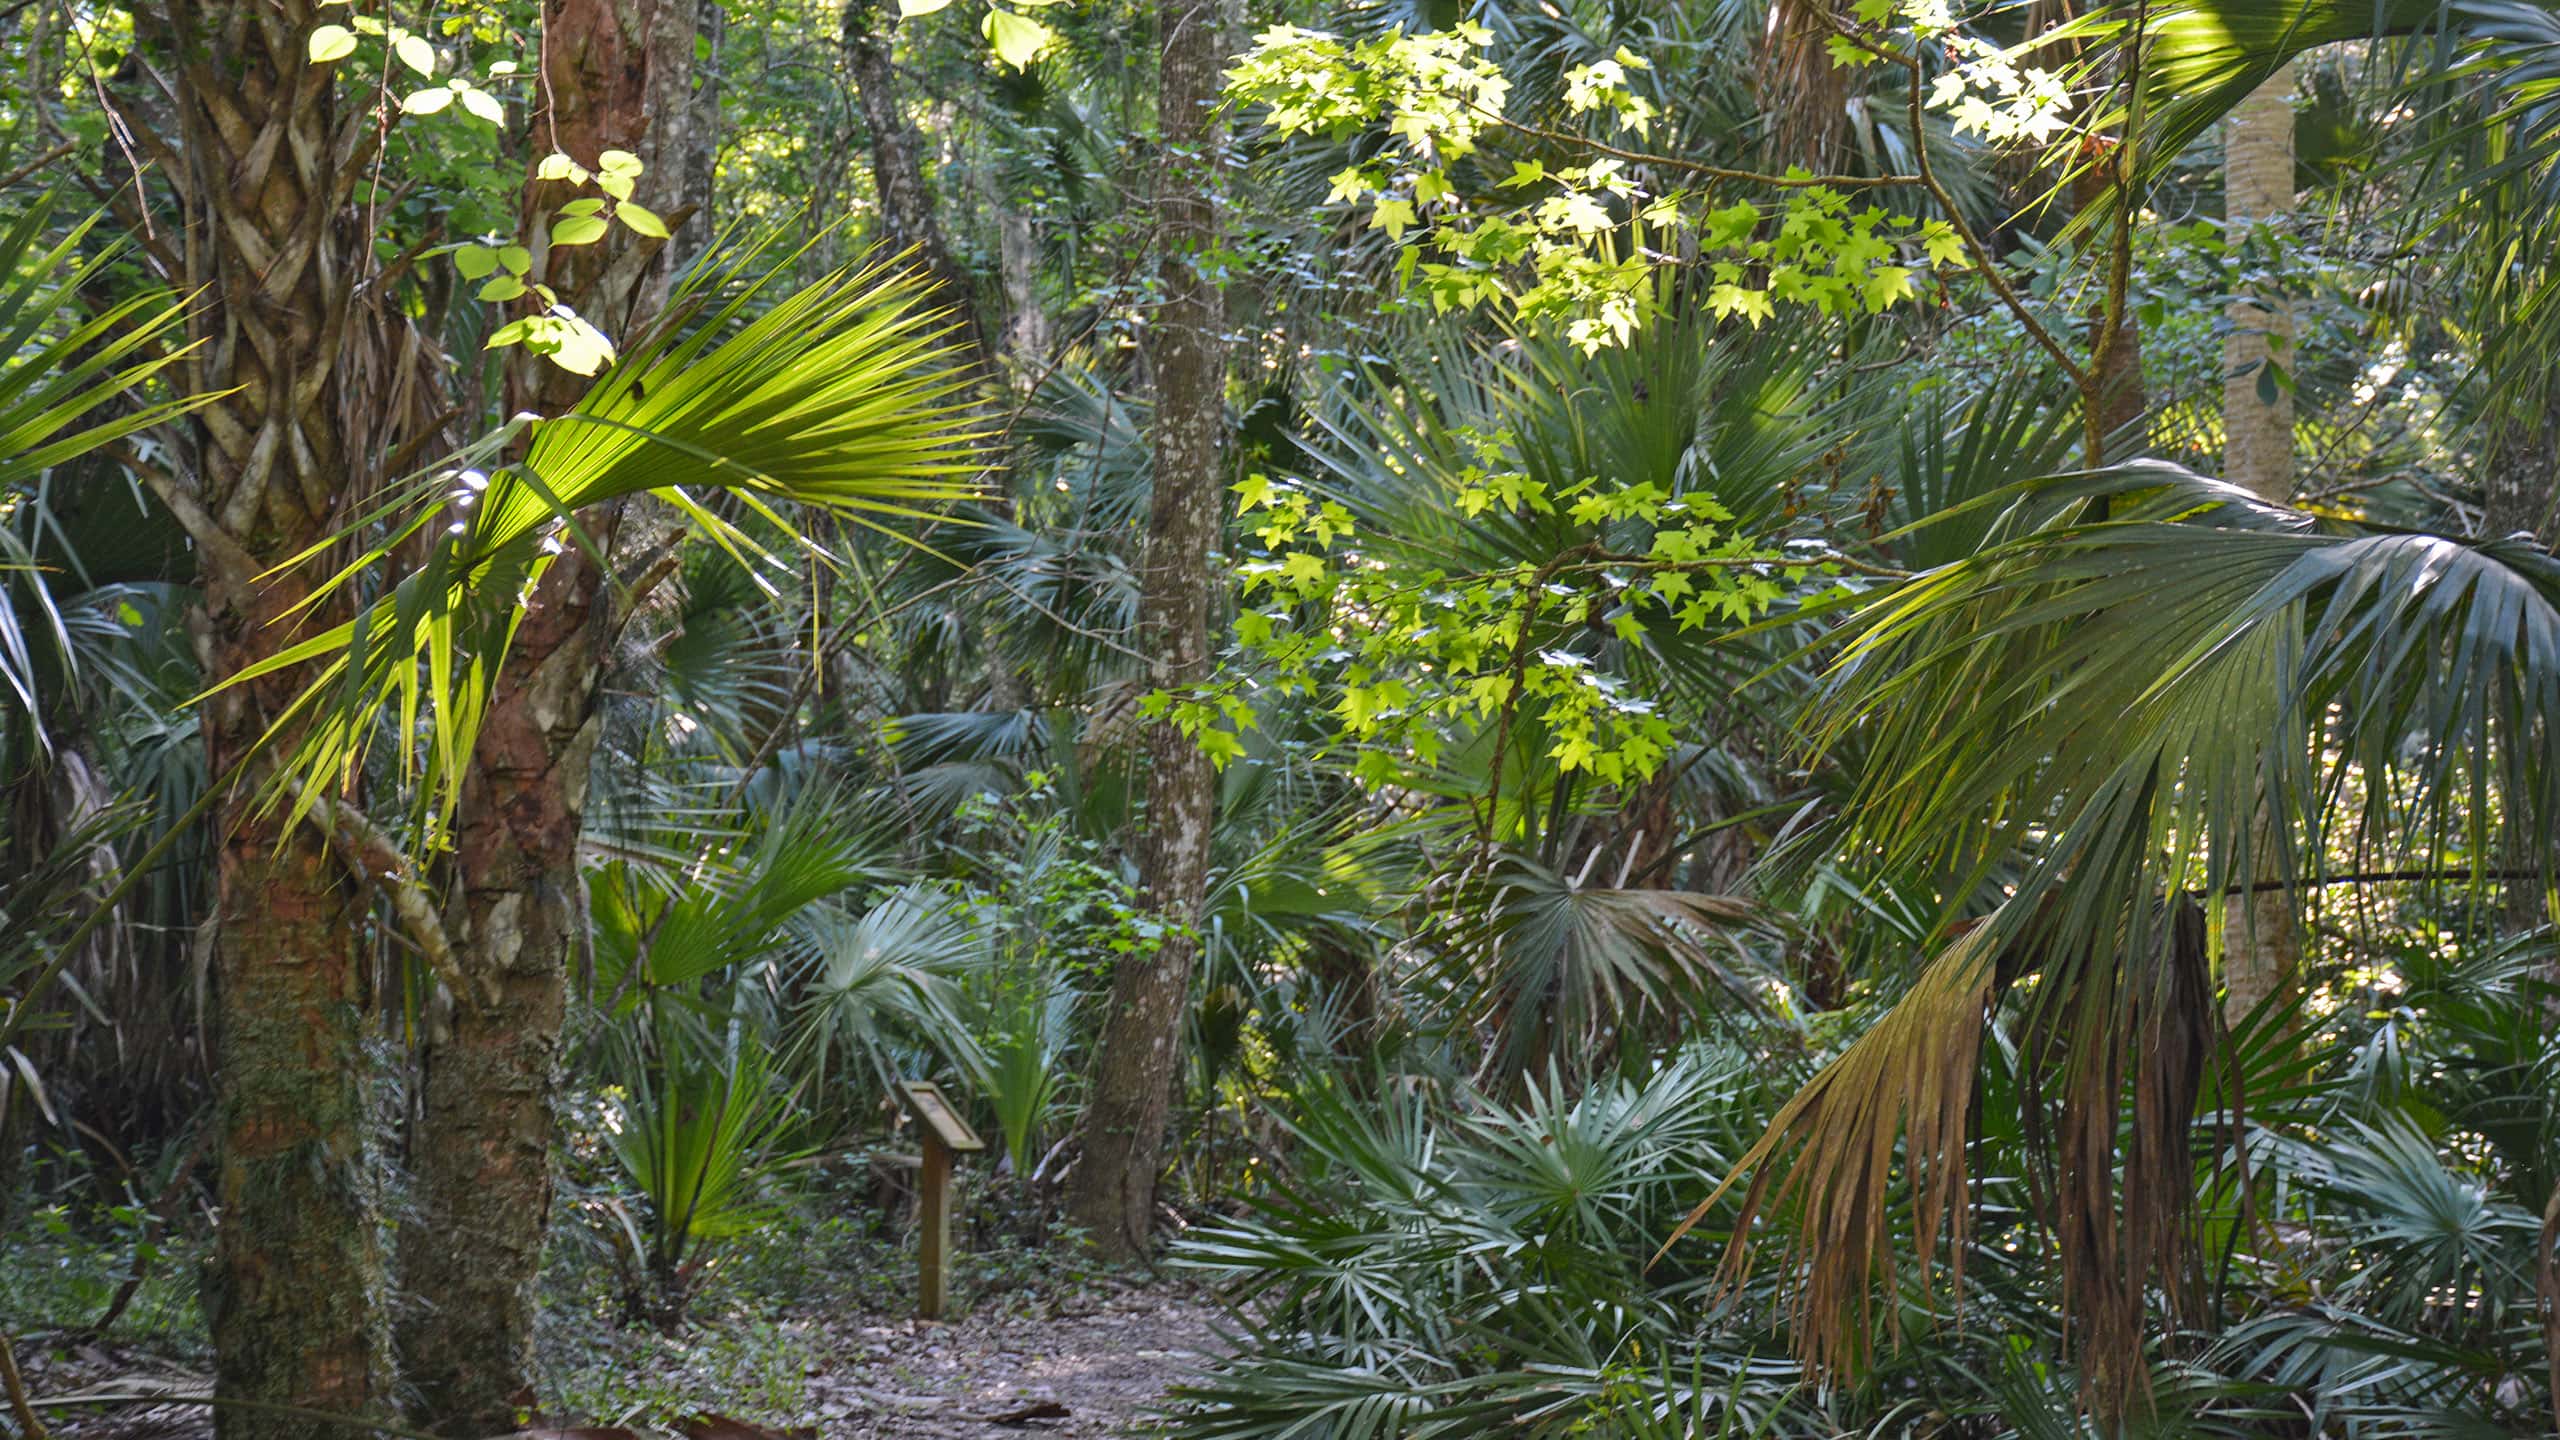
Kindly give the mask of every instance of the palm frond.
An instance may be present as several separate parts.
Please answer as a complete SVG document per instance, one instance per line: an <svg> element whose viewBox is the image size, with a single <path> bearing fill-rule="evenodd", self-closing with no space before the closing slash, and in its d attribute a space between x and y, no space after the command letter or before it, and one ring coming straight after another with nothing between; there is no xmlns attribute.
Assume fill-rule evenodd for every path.
<svg viewBox="0 0 2560 1440"><path fill-rule="evenodd" d="M348 591L412 537L430 537L428 559L351 619L291 645L228 683L311 663L317 678L270 733L302 727L281 775L302 781L301 807L359 764L379 733L376 714L395 715L402 767L423 767L430 791L447 811L455 802L492 676L504 661L522 593L557 552L593 542L574 518L591 506L643 493L665 498L752 575L766 577L781 561L705 502L716 491L813 556L822 554L781 512L790 504L824 509L879 528L973 496L980 438L962 398L969 379L913 275L879 268L836 273L741 321L759 288L749 286L688 333L670 332L621 361L568 415L512 425L462 459L496 459L523 424L533 429L525 460L485 475L466 463L414 481L378 517L389 533L313 600Z"/></svg>
<svg viewBox="0 0 2560 1440"><path fill-rule="evenodd" d="M1799 1215L1791 1251L1805 1269L1800 1345L1816 1361L1859 1361L1869 1276L1888 1267L1882 1210L1899 1133L1925 1235L1962 1210L1966 1077L1987 1006L2014 988L2062 1095L2061 1130L2029 1137L2061 1171L2048 1201L2098 1380L2136 1378L2147 1269L2176 1297L2185 1293L2186 1142L2214 1009L2204 977L2204 909L2262 882L2279 885L2298 908L2327 880L2330 853L2426 868L2455 848L2551 876L2556 795L2546 750L2560 716L2560 562L2518 544L2318 524L2172 467L2145 464L2020 487L1980 553L1892 588L1862 612L1815 711L1817 744L1860 731L1872 746L1847 843L1919 870L1964 875L2010 853L2031 857L2013 895L1942 955L1903 1003L1788 1106L1747 1161L1749 1210L1765 1196ZM2121 1180L2114 1170L2122 1086L2140 1097ZM2486 884L2487 859L2438 888ZM1774 1187L1764 1166L1781 1152L1796 1156ZM2505 850L2482 828L2491 813L2505 816ZM2374 779L2361 797L2342 783L2351 770Z"/></svg>

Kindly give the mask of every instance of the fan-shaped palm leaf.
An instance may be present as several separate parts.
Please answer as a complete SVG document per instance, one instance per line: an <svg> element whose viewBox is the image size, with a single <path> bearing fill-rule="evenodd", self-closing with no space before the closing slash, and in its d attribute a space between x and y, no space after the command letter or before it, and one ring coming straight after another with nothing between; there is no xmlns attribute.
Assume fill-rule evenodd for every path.
<svg viewBox="0 0 2560 1440"><path fill-rule="evenodd" d="M354 619L289 646L232 681L316 661L320 675L271 734L310 718L283 773L307 781L299 806L363 758L385 710L398 717L404 766L423 716L426 773L443 807L454 804L492 674L504 660L522 587L564 546L591 543L571 517L597 503L649 492L668 500L754 574L777 565L765 548L703 504L702 493L717 489L791 539L807 544L776 507L795 504L832 510L875 525L971 496L979 441L960 396L968 380L914 276L878 268L832 275L750 316L762 287L749 286L688 333L669 332L625 358L567 415L535 422L526 459L486 477L469 467L444 470L410 487L377 517L391 532L323 593L351 588L412 536L432 536L428 559ZM494 457L514 440L514 426L477 446L474 455Z"/></svg>
<svg viewBox="0 0 2560 1440"><path fill-rule="evenodd" d="M2028 1137L2069 1174L2053 1218L2099 1376L2136 1383L2146 1269L2178 1293L2189 1192L2184 1147L2215 1007L2203 985L2199 907L2271 874L2296 901L2330 879L2324 855L2349 852L2424 873L2455 839L2485 868L2499 853L2483 829L2491 812L2504 815L2507 863L2550 883L2560 792L2547 753L2560 718L2560 561L2511 541L2476 544L2420 533L2325 527L2172 467L2142 465L2022 487L1980 554L1893 588L1865 609L1815 711L1818 742L1863 730L1873 746L1848 842L1899 863L1962 874L2019 851L2034 858L2011 898L1932 964L1914 994L1784 1109L1745 1163L1754 1195L1795 1209L1805 1352L1814 1358L1858 1359L1870 1268L1889 1265L1885 1200L1901 1131L1923 1237L1963 1211L1970 1062L1983 1013L2024 974L2039 976L2022 1002L2063 1092L2063 1132ZM2116 1179L2118 1113L2127 1082L2139 1097L2133 1139ZM2374 780L2360 799L2342 786L2351 769Z"/></svg>

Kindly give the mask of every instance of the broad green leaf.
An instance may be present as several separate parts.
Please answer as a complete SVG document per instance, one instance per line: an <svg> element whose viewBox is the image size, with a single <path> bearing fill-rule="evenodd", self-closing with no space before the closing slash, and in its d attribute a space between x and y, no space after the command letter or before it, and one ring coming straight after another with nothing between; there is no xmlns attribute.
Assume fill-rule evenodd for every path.
<svg viewBox="0 0 2560 1440"><path fill-rule="evenodd" d="M398 59L422 76L432 76L435 72L437 57L433 46L423 37L413 34L403 34L393 42L393 52Z"/></svg>
<svg viewBox="0 0 2560 1440"><path fill-rule="evenodd" d="M332 24L318 27L311 33L308 43L309 58L314 63L327 63L342 59L351 54L356 47L356 35L345 26Z"/></svg>
<svg viewBox="0 0 2560 1440"><path fill-rule="evenodd" d="M400 107L404 113L415 115L427 115L441 112L451 105L455 97L453 91L446 87L436 86L415 91L404 97Z"/></svg>
<svg viewBox="0 0 2560 1440"><path fill-rule="evenodd" d="M503 104L488 92L474 87L460 91L461 102L466 111L492 125L503 126L505 119Z"/></svg>
<svg viewBox="0 0 2560 1440"><path fill-rule="evenodd" d="M559 221L552 231L552 244L557 247L574 246L592 243L602 238L607 232L607 222L599 217L582 215L565 217Z"/></svg>
<svg viewBox="0 0 2560 1440"><path fill-rule="evenodd" d="M646 208L626 200L616 206L614 213L616 218L636 233L651 238L663 240L670 238L670 231L661 218Z"/></svg>
<svg viewBox="0 0 2560 1440"><path fill-rule="evenodd" d="M613 357L613 348L608 340L591 326L573 317L558 331L558 344L548 357L563 369L584 376L595 376Z"/></svg>
<svg viewBox="0 0 2560 1440"><path fill-rule="evenodd" d="M1028 69L1056 40L1055 32L1042 23L1007 10L991 8L983 23L983 32L1001 60L1017 69Z"/></svg>
<svg viewBox="0 0 2560 1440"><path fill-rule="evenodd" d="M901 18L911 18L935 13L948 7L952 0L900 0L899 6Z"/></svg>
<svg viewBox="0 0 2560 1440"><path fill-rule="evenodd" d="M489 247L476 244L467 244L457 248L453 257L456 268L465 280L477 281L493 274L499 266L496 252Z"/></svg>
<svg viewBox="0 0 2560 1440"><path fill-rule="evenodd" d="M481 300L489 302L503 302L519 298L527 292L522 280L514 276L499 276L489 280L477 293Z"/></svg>

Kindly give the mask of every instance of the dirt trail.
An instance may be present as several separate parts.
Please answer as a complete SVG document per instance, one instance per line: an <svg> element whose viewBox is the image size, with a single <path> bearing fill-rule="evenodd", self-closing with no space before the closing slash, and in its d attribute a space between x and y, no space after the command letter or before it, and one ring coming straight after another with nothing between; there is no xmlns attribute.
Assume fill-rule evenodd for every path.
<svg viewBox="0 0 2560 1440"><path fill-rule="evenodd" d="M1186 1292L1104 1285L1082 1287L1029 1313L978 1313L942 1325L876 1315L809 1316L801 1323L814 1342L795 1414L763 1413L760 1424L728 1422L715 1413L729 1397L699 1391L691 1398L708 1412L688 1425L676 1416L631 1416L605 1433L647 1440L988 1440L1008 1436L1115 1437L1150 1435L1169 1387L1197 1372L1222 1348L1218 1308ZM59 1344L59 1337L43 1337L20 1352L38 1396L202 1397L210 1385L200 1370L117 1345ZM54 1414L56 1440L209 1440L212 1428L206 1406L145 1401ZM607 1425L604 1416L554 1423Z"/></svg>
<svg viewBox="0 0 2560 1440"><path fill-rule="evenodd" d="M1152 1434L1148 1418L1161 1405L1168 1387L1195 1373L1220 1350L1218 1311L1201 1301L1157 1291L1121 1290L1086 1295L1044 1317L971 1317L946 1326L911 1322L849 1326L840 1332L839 1346L856 1349L827 1374L810 1377L813 1416L824 1436L889 1440L929 1437L976 1440L1036 1434L1096 1437Z"/></svg>

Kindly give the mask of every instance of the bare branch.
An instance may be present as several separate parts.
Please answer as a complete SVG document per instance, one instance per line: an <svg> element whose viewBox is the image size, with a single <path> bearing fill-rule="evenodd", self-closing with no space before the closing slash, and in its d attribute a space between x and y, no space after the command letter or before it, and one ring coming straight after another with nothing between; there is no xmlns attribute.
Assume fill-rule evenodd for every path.
<svg viewBox="0 0 2560 1440"><path fill-rule="evenodd" d="M1939 206L1982 279L2028 333L2032 340L2052 358L2076 387L2085 389L2090 372L2049 331L2012 287L1988 249L1969 224L1952 195L1935 174L1924 129L1924 97L1928 86L1920 62L1914 57L1876 45L1850 27L1835 21L1836 31L1859 49L1905 69L1910 75L1908 109L1911 141L1921 183Z"/></svg>
<svg viewBox="0 0 2560 1440"><path fill-rule="evenodd" d="M423 886L412 876L410 861L398 845L353 804L317 795L309 799L309 813L323 831L340 860L357 879L379 889L441 983L467 1011L477 1004L454 954L454 948L440 916ZM282 783L297 804L304 799L298 782L287 776Z"/></svg>

